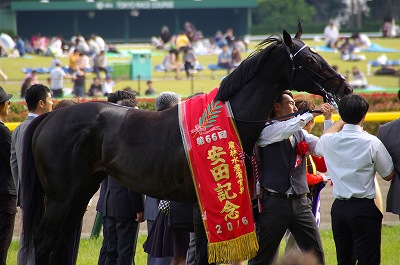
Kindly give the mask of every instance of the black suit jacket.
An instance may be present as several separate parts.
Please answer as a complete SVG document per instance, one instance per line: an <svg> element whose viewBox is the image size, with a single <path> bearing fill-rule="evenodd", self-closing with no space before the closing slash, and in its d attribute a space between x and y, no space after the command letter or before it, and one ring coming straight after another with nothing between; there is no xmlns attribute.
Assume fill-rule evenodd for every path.
<svg viewBox="0 0 400 265"><path fill-rule="evenodd" d="M395 174L391 182L390 188L387 195L387 207L386 211L389 212L400 215L400 147L400 139L399 135L400 131L400 119L398 119L381 126L380 126L377 137L382 141L392 158L395 169Z"/></svg>
<svg viewBox="0 0 400 265"><path fill-rule="evenodd" d="M12 175L10 162L11 152L11 133L9 129L0 121L0 194L7 194L16 196L17 195L15 183Z"/></svg>
<svg viewBox="0 0 400 265"><path fill-rule="evenodd" d="M105 197L105 215L111 217L136 217L136 213L145 211L144 210L143 196L136 192L127 188L121 184L116 180L110 176L108 176L108 184Z"/></svg>

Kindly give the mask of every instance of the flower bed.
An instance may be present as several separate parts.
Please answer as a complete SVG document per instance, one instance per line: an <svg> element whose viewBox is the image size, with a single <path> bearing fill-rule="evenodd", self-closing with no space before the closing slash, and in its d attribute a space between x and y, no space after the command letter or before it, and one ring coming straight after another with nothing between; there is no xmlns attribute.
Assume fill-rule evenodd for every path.
<svg viewBox="0 0 400 265"><path fill-rule="evenodd" d="M377 92L375 93L365 94L361 93L360 95L367 99L370 105L369 112L379 112L400 111L400 105L399 101L397 97L397 93ZM11 111L10 115L6 118L5 122L20 122L26 119L28 112L25 101L21 101L19 102L12 102L11 107ZM149 110L155 110L155 98L138 98L139 108ZM368 122L363 125L365 130L372 134L376 134L378 129L379 125L386 123L384 122ZM312 95L296 95L295 98L302 97L307 97L313 99L316 105L322 104L322 99L320 96ZM97 101L102 100L103 102L106 98L87 98L85 99L81 99L80 102ZM317 124L314 130L314 134L319 135L322 131L322 125ZM55 106L60 100L53 100Z"/></svg>

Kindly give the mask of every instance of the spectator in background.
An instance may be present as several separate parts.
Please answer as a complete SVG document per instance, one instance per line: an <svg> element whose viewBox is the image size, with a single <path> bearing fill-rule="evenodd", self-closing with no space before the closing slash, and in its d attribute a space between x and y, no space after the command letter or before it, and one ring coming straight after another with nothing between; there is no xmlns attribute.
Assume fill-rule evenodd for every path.
<svg viewBox="0 0 400 265"><path fill-rule="evenodd" d="M341 56L342 60L346 61L351 60L353 60L354 54L353 56L354 45L350 42L350 38L345 38L345 40L343 44L341 44L338 50L341 52Z"/></svg>
<svg viewBox="0 0 400 265"><path fill-rule="evenodd" d="M70 54L69 59L69 68L68 70L70 74L73 74L76 70L78 65L79 59L80 61L79 55L79 51L76 49L74 49L72 54Z"/></svg>
<svg viewBox="0 0 400 265"><path fill-rule="evenodd" d="M184 66L186 73L187 78L189 78L191 74L192 74L195 72L195 68L197 61L196 55L195 55L194 51L190 48L185 48L183 56Z"/></svg>
<svg viewBox="0 0 400 265"><path fill-rule="evenodd" d="M90 87L88 92L88 96L95 97L102 96L102 85L99 78L98 77L94 77L96 78L93 78L93 82Z"/></svg>
<svg viewBox="0 0 400 265"><path fill-rule="evenodd" d="M63 53L62 40L60 36L54 36L51 40L49 46L49 50L51 55L55 57L59 57L63 56Z"/></svg>
<svg viewBox="0 0 400 265"><path fill-rule="evenodd" d="M92 56L94 56L100 53L101 50L98 43L92 38L90 38L87 43L88 43L89 49L89 53L88 51L87 55Z"/></svg>
<svg viewBox="0 0 400 265"><path fill-rule="evenodd" d="M227 45L228 45L230 49L232 49L234 45L235 37L233 33L233 29L232 28L228 28L225 33L224 35L224 39L225 39Z"/></svg>
<svg viewBox="0 0 400 265"><path fill-rule="evenodd" d="M85 53L85 54L89 52L89 47L85 39L83 37L83 41L82 39L76 39L76 44L75 46L79 53Z"/></svg>
<svg viewBox="0 0 400 265"><path fill-rule="evenodd" d="M83 69L77 68L77 71L74 73L73 78L73 83L74 81L73 88L73 92L75 96L75 97L82 98L86 96L85 87L85 72Z"/></svg>
<svg viewBox="0 0 400 265"><path fill-rule="evenodd" d="M10 164L11 150L11 131L5 126L4 121L5 117L10 113L10 100L13 95L6 93L4 89L0 86L0 169L0 214L0 265L6 265L7 255L9 247L11 243L14 228L15 218L17 211L17 193L15 183L13 178Z"/></svg>
<svg viewBox="0 0 400 265"><path fill-rule="evenodd" d="M367 80L364 74L355 66L352 69L352 81L349 82L349 84L355 88L367 88L368 84Z"/></svg>
<svg viewBox="0 0 400 265"><path fill-rule="evenodd" d="M233 68L237 68L239 66L242 61L239 49L235 48L233 48L231 54L232 62L232 66Z"/></svg>
<svg viewBox="0 0 400 265"><path fill-rule="evenodd" d="M335 24L333 20L331 20L328 25L324 28L324 32L323 32L326 43L326 46L332 49L337 49L337 42L339 39L339 30L337 26Z"/></svg>
<svg viewBox="0 0 400 265"><path fill-rule="evenodd" d="M169 48L166 46L170 45L170 43L172 36L170 32L168 27L164 25L161 29L160 42L157 48L164 49Z"/></svg>
<svg viewBox="0 0 400 265"><path fill-rule="evenodd" d="M217 30L214 36L213 41L217 47L221 48L226 44L227 44L226 40L223 35L221 30Z"/></svg>
<svg viewBox="0 0 400 265"><path fill-rule="evenodd" d="M148 87L145 92L145 95L149 95L148 96L152 95L156 95L156 90L153 86L153 82L150 80L149 79L146 83Z"/></svg>
<svg viewBox="0 0 400 265"><path fill-rule="evenodd" d="M57 63L61 64L61 62L58 56L55 55L52 61L51 62L50 68L55 68Z"/></svg>
<svg viewBox="0 0 400 265"><path fill-rule="evenodd" d="M102 37L99 36L95 34L93 34L92 37L93 41L94 39L95 41L98 45L100 49L100 51L106 51L107 47L106 48L106 44Z"/></svg>
<svg viewBox="0 0 400 265"><path fill-rule="evenodd" d="M73 37L72 35L70 42L71 40L71 46L74 48L72 49L76 49L77 45L78 42L80 41L84 41L84 37L79 33L76 33Z"/></svg>
<svg viewBox="0 0 400 265"><path fill-rule="evenodd" d="M61 67L61 64L57 63L55 68L50 72L50 76L51 82L50 89L53 97L58 98L62 98L63 96L63 81L65 76L66 78L66 74L64 71Z"/></svg>
<svg viewBox="0 0 400 265"><path fill-rule="evenodd" d="M25 79L27 78L31 78L32 80L32 84L39 84L38 75L38 74L37 70L33 70L32 72L27 74L25 77Z"/></svg>
<svg viewBox="0 0 400 265"><path fill-rule="evenodd" d="M222 68L227 69L228 73L229 74L232 68L232 57L231 53L227 44L226 43L223 47L222 51L218 56L218 66Z"/></svg>
<svg viewBox="0 0 400 265"><path fill-rule="evenodd" d="M19 36L15 36L14 39L15 43L16 43L14 48L17 52L18 50L18 56L16 57L23 57L25 54L25 45L23 41Z"/></svg>
<svg viewBox="0 0 400 265"><path fill-rule="evenodd" d="M95 55L93 58L93 71L96 75L96 76L100 78L100 71L103 71L107 77L108 73L107 68L107 60L106 55L104 50L101 50L99 54Z"/></svg>
<svg viewBox="0 0 400 265"><path fill-rule="evenodd" d="M191 43L189 39L185 33L181 31L182 32L179 32L176 38L176 49L179 51L184 51L185 48L191 48Z"/></svg>
<svg viewBox="0 0 400 265"><path fill-rule="evenodd" d="M115 83L111 76L107 75L102 85L102 92L103 96L107 96L111 93L112 93L113 88L115 84Z"/></svg>
<svg viewBox="0 0 400 265"><path fill-rule="evenodd" d="M25 93L27 88L28 89L32 84L33 86L33 82L31 77L29 77L25 79L21 87L20 96L21 98L25 98Z"/></svg>
<svg viewBox="0 0 400 265"><path fill-rule="evenodd" d="M78 68L84 70L86 72L91 70L90 60L88 56L84 53L80 53L79 56L80 59L79 60Z"/></svg>
<svg viewBox="0 0 400 265"><path fill-rule="evenodd" d="M165 58L164 60L165 62L165 69L168 71L172 72L172 71L176 72L175 79L176 79L180 80L181 64L179 61L179 53L177 49L171 49L169 53Z"/></svg>
<svg viewBox="0 0 400 265"><path fill-rule="evenodd" d="M160 37L163 43L163 45L169 42L170 41L172 36L171 35L169 31L169 28L168 27L164 25L161 29L161 33Z"/></svg>
<svg viewBox="0 0 400 265"><path fill-rule="evenodd" d="M195 28L194 24L188 21L187 20L184 24L185 33L189 39L191 43L192 42L195 41L196 28Z"/></svg>
<svg viewBox="0 0 400 265"><path fill-rule="evenodd" d="M356 33L351 36L351 37L353 40L353 44L355 48L362 49L366 49L370 48L372 43L371 42L369 38L366 34L358 33Z"/></svg>

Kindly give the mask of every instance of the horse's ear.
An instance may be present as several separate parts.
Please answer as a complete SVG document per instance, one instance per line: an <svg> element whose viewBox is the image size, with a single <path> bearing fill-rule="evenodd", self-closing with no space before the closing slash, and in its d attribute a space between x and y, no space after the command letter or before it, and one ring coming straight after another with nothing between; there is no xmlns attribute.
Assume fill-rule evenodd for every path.
<svg viewBox="0 0 400 265"><path fill-rule="evenodd" d="M295 38L300 39L301 39L302 33L302 27L300 21L298 24L297 31L295 37Z"/></svg>
<svg viewBox="0 0 400 265"><path fill-rule="evenodd" d="M285 30L283 32L283 38L286 45L290 48L294 48L294 44L292 38L289 33Z"/></svg>

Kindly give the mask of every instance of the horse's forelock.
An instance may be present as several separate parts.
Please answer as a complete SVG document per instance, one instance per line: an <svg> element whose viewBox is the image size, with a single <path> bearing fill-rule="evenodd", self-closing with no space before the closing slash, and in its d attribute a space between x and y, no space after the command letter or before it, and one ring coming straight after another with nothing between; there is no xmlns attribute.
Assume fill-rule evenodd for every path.
<svg viewBox="0 0 400 265"><path fill-rule="evenodd" d="M216 96L216 100L227 101L232 96L238 92L244 86L258 73L260 64L276 46L283 43L282 37L279 35L274 35L269 37L260 43L256 46L256 50L251 53L232 73L222 80L219 90Z"/></svg>

